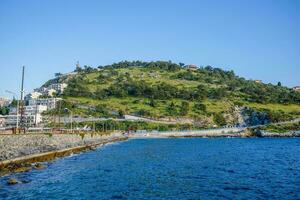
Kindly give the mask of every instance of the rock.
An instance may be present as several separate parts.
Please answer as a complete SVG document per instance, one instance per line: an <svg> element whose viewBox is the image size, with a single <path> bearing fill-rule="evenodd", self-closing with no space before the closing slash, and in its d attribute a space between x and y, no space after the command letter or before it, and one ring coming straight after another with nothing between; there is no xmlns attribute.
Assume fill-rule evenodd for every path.
<svg viewBox="0 0 300 200"><path fill-rule="evenodd" d="M30 168L26 167L21 167L14 169L13 172L16 173L22 173L30 171Z"/></svg>
<svg viewBox="0 0 300 200"><path fill-rule="evenodd" d="M6 182L10 185L20 184L18 183L20 183L17 179L11 178Z"/></svg>
<svg viewBox="0 0 300 200"><path fill-rule="evenodd" d="M3 176L4 176L10 173L11 172L7 169L1 169L0 172L0 177Z"/></svg>
<svg viewBox="0 0 300 200"><path fill-rule="evenodd" d="M40 163L36 163L34 166L34 168L40 170L40 169L44 169L46 167L44 165Z"/></svg>
<svg viewBox="0 0 300 200"><path fill-rule="evenodd" d="M247 128L241 135L243 137L262 137L262 132L258 129Z"/></svg>

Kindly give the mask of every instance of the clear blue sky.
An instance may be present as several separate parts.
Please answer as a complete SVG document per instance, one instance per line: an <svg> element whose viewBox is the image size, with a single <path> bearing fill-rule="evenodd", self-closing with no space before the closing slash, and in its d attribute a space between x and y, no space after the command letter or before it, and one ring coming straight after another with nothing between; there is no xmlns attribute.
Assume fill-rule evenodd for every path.
<svg viewBox="0 0 300 200"><path fill-rule="evenodd" d="M243 1L221 0L217 1L211 0L204 1L200 0L111 0L107 1L95 0L0 0L0 96L8 96L4 91L8 89L18 92L20 86L21 66L26 65L26 79L25 88L27 92L39 86L53 76L54 72L67 72L73 70L78 59L82 65L96 66L124 60L169 60L200 65L208 65L234 70L238 75L253 79L260 79L266 82L276 83L280 81L287 86L300 85L300 0L255 0Z"/></svg>

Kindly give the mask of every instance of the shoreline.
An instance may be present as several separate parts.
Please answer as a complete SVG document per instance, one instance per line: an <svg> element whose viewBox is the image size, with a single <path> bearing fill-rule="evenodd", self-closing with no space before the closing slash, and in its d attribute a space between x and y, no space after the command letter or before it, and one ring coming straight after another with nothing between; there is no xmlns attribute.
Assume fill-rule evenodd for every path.
<svg viewBox="0 0 300 200"><path fill-rule="evenodd" d="M189 138L193 137L198 138L221 138L219 137L228 138L295 138L300 137L300 131L291 131L283 133L276 133L263 131L255 132L257 131L242 130L244 131L230 132L214 132L210 131L208 132L202 131L180 132L171 132L153 133L135 134L131 134L127 137L132 138Z"/></svg>
<svg viewBox="0 0 300 200"><path fill-rule="evenodd" d="M68 148L64 148L56 150L44 152L34 153L36 154L30 154L9 159L0 161L0 177L8 174L15 173L20 173L29 171L33 169L40 169L45 168L40 163L54 160L57 158L64 157L86 151L95 150L97 147L102 146L106 144L118 142L127 140L128 138L121 135L115 136L116 135L105 138L101 138L101 140L86 144L82 145L75 146ZM40 168L37 168L35 164L39 164Z"/></svg>
<svg viewBox="0 0 300 200"><path fill-rule="evenodd" d="M261 135L249 135L244 132L226 132L228 133L220 132L202 132L193 131L189 132L168 132L154 133L134 134L130 134L127 136L122 135L121 133L117 133L103 136L104 135L90 134L86 134L85 138L77 134L71 135L55 134L54 137L58 137L59 141L65 145L60 147L58 144L52 143L55 138L47 138L46 143L44 140L39 144L40 148L37 153L30 153L33 151L28 151L28 147L31 143L33 138L41 137L41 135L11 135L6 137L18 137L18 140L14 139L13 141L17 143L21 141L23 137L28 137L32 140L27 140L25 145L19 151L23 154L25 149L27 150L26 154L22 156L16 156L8 159L0 160L0 177L12 173L20 173L29 171L33 169L37 169L34 164L40 164L40 162L45 162L53 160L57 158L69 156L69 155L91 150L103 145L116 142L123 141L130 139L138 139L181 138L296 138L300 137L300 131L292 131L285 133L279 133L261 132ZM10 151L10 149L4 149L2 145L0 148L0 154L6 151ZM49 149L49 144L55 150L43 151L45 149ZM6 140L1 139L0 144L4 142ZM44 134L42 137L50 137ZM70 144L65 144L66 141ZM13 145L12 143L7 145ZM66 140L67 136L68 140Z"/></svg>

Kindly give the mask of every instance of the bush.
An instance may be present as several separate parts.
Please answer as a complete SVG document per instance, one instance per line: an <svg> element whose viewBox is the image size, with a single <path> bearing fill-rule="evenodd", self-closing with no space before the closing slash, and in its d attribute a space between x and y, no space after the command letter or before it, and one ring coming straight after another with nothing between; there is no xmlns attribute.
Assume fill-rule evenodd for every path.
<svg viewBox="0 0 300 200"><path fill-rule="evenodd" d="M222 126L226 125L226 121L222 114L218 113L216 115L215 113L213 119L216 124L220 126Z"/></svg>

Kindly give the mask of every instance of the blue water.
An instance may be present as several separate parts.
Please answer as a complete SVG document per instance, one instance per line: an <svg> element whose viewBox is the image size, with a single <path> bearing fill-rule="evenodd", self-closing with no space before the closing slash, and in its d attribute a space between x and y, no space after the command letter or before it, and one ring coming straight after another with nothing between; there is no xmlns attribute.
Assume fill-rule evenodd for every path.
<svg viewBox="0 0 300 200"><path fill-rule="evenodd" d="M96 150L60 159L48 164L47 168L43 170L36 170L26 173L12 175L0 178L0 199L123 199L281 199L300 199L300 139L228 139L224 138L212 139L192 139L139 139L107 145ZM28 183L14 185L7 185L6 181L11 176Z"/></svg>

